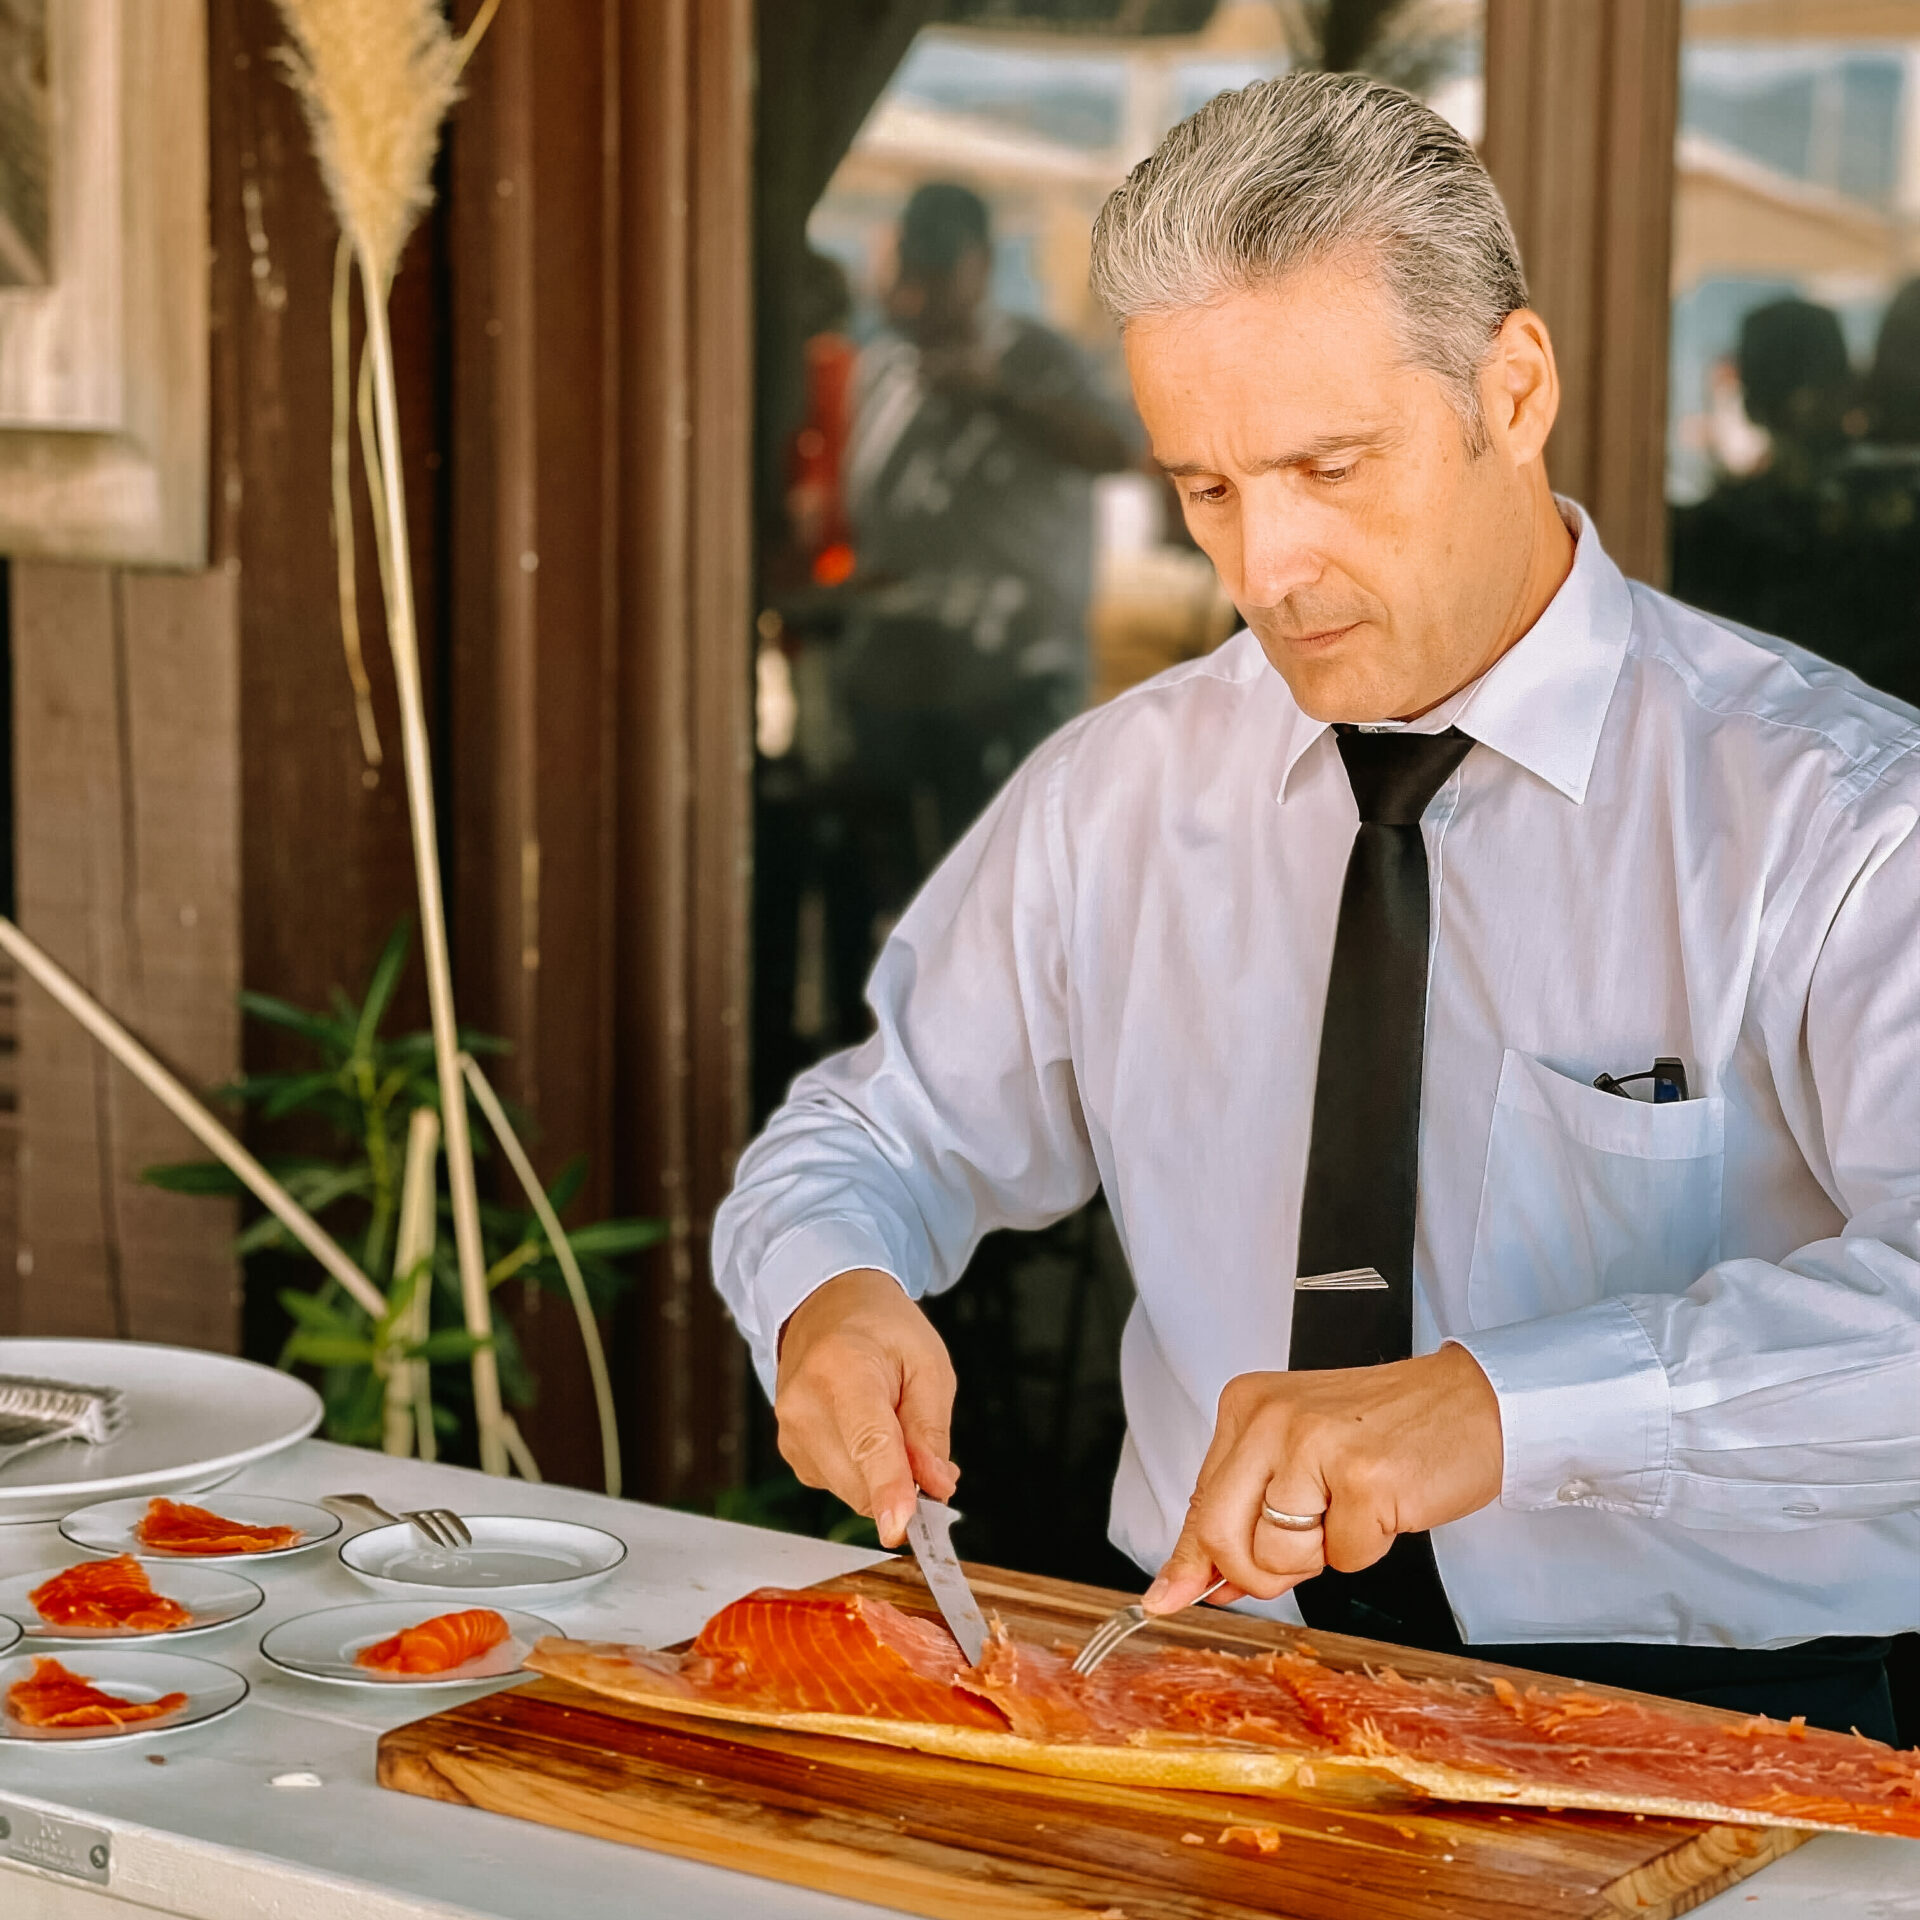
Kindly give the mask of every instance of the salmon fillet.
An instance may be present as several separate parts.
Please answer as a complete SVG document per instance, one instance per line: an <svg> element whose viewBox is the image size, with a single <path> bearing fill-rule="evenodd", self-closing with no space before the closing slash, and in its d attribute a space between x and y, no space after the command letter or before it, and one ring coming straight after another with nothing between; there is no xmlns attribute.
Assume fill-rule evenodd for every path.
<svg viewBox="0 0 1920 1920"><path fill-rule="evenodd" d="M1014 1638L996 1618L979 1666L970 1668L944 1627L867 1597L764 1589L720 1611L683 1654L549 1637L528 1658L533 1669L613 1697L699 1716L850 1737L1086 1779L1227 1791L1294 1792L1346 1774L1382 1775L1440 1798L1920 1836L1920 1754L1781 1722L1548 1681L1521 1687L1499 1673L1462 1680L1405 1678L1390 1666L1345 1671L1320 1662L1306 1640L1283 1652L1246 1655L1181 1648L1122 1648L1089 1677L1071 1673L1072 1649Z"/></svg>

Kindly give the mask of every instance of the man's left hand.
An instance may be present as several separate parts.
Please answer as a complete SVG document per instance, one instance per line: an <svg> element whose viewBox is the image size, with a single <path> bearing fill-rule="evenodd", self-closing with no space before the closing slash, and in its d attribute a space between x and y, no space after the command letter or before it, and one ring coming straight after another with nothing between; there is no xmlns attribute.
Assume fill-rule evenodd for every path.
<svg viewBox="0 0 1920 1920"><path fill-rule="evenodd" d="M1201 1469L1181 1538L1143 1602L1149 1613L1166 1614L1188 1606L1220 1575L1230 1583L1216 1598L1275 1598L1328 1566L1350 1573L1378 1561L1398 1534L1423 1531L1474 1512L1499 1497L1504 1448L1497 1397L1477 1362L1461 1347L1448 1345L1429 1355L1369 1368L1244 1374L1231 1381L1221 1395L1215 1434ZM1323 1523L1311 1531L1289 1531L1262 1519L1262 1505L1293 1516L1321 1515Z"/></svg>

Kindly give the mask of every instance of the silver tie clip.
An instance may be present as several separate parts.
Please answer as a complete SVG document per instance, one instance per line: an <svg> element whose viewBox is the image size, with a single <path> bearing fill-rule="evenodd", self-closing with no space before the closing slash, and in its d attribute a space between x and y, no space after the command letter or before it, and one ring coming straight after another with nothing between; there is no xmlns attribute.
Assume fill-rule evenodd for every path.
<svg viewBox="0 0 1920 1920"><path fill-rule="evenodd" d="M1295 1291L1387 1290L1389 1283L1377 1269L1369 1266L1295 1278Z"/></svg>

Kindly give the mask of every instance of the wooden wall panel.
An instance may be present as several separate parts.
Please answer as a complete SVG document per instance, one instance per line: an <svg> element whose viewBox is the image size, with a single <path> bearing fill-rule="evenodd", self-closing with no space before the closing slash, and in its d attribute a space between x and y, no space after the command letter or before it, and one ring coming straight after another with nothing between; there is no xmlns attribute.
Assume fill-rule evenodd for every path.
<svg viewBox="0 0 1920 1920"><path fill-rule="evenodd" d="M477 60L453 130L449 233L453 383L452 715L456 790L459 955L464 1002L514 1043L501 1077L536 1125L535 1161L548 1178L573 1151L587 1152L593 1170L575 1217L607 1208L667 1217L675 1228L618 1326L617 1365L634 1490L685 1499L738 1478L743 1384L739 1345L706 1280L705 1234L745 1130L746 821L750 757L750 120L753 27L748 0L632 6L604 0L546 17L503 8ZM590 1480L598 1462L573 1319L557 1301L522 1300L515 1321L543 1383L541 1406L525 1424L545 1472Z"/></svg>
<svg viewBox="0 0 1920 1920"><path fill-rule="evenodd" d="M205 1089L231 1078L238 1064L239 913L236 623L233 574L146 575L106 569L19 563L13 573L19 917L22 926L189 1081ZM159 1160L201 1157L192 1137L40 991L21 987L18 1323L30 1332L140 1338L232 1351L239 1326L232 1205L165 1194L137 1183L140 1168Z"/></svg>
<svg viewBox="0 0 1920 1920"><path fill-rule="evenodd" d="M1665 576L1664 454L1674 151L1681 0L1487 0L1485 157L1513 216L1537 307L1552 329L1564 387L1563 410L1548 453L1555 486L1587 504L1611 553L1631 575L1661 583Z"/></svg>

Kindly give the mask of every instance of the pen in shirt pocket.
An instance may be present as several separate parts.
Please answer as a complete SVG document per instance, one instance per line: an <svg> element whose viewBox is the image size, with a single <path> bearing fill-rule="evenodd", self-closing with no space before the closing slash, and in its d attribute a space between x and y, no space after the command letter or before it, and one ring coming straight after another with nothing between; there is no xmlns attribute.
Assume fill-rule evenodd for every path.
<svg viewBox="0 0 1920 1920"><path fill-rule="evenodd" d="M1650 1069L1622 1076L1601 1072L1592 1083L1599 1090L1626 1098L1633 1097L1627 1090L1630 1085L1642 1081L1652 1081L1652 1102L1661 1104L1686 1101L1689 1097L1687 1074L1684 1063L1678 1057L1658 1056Z"/></svg>

